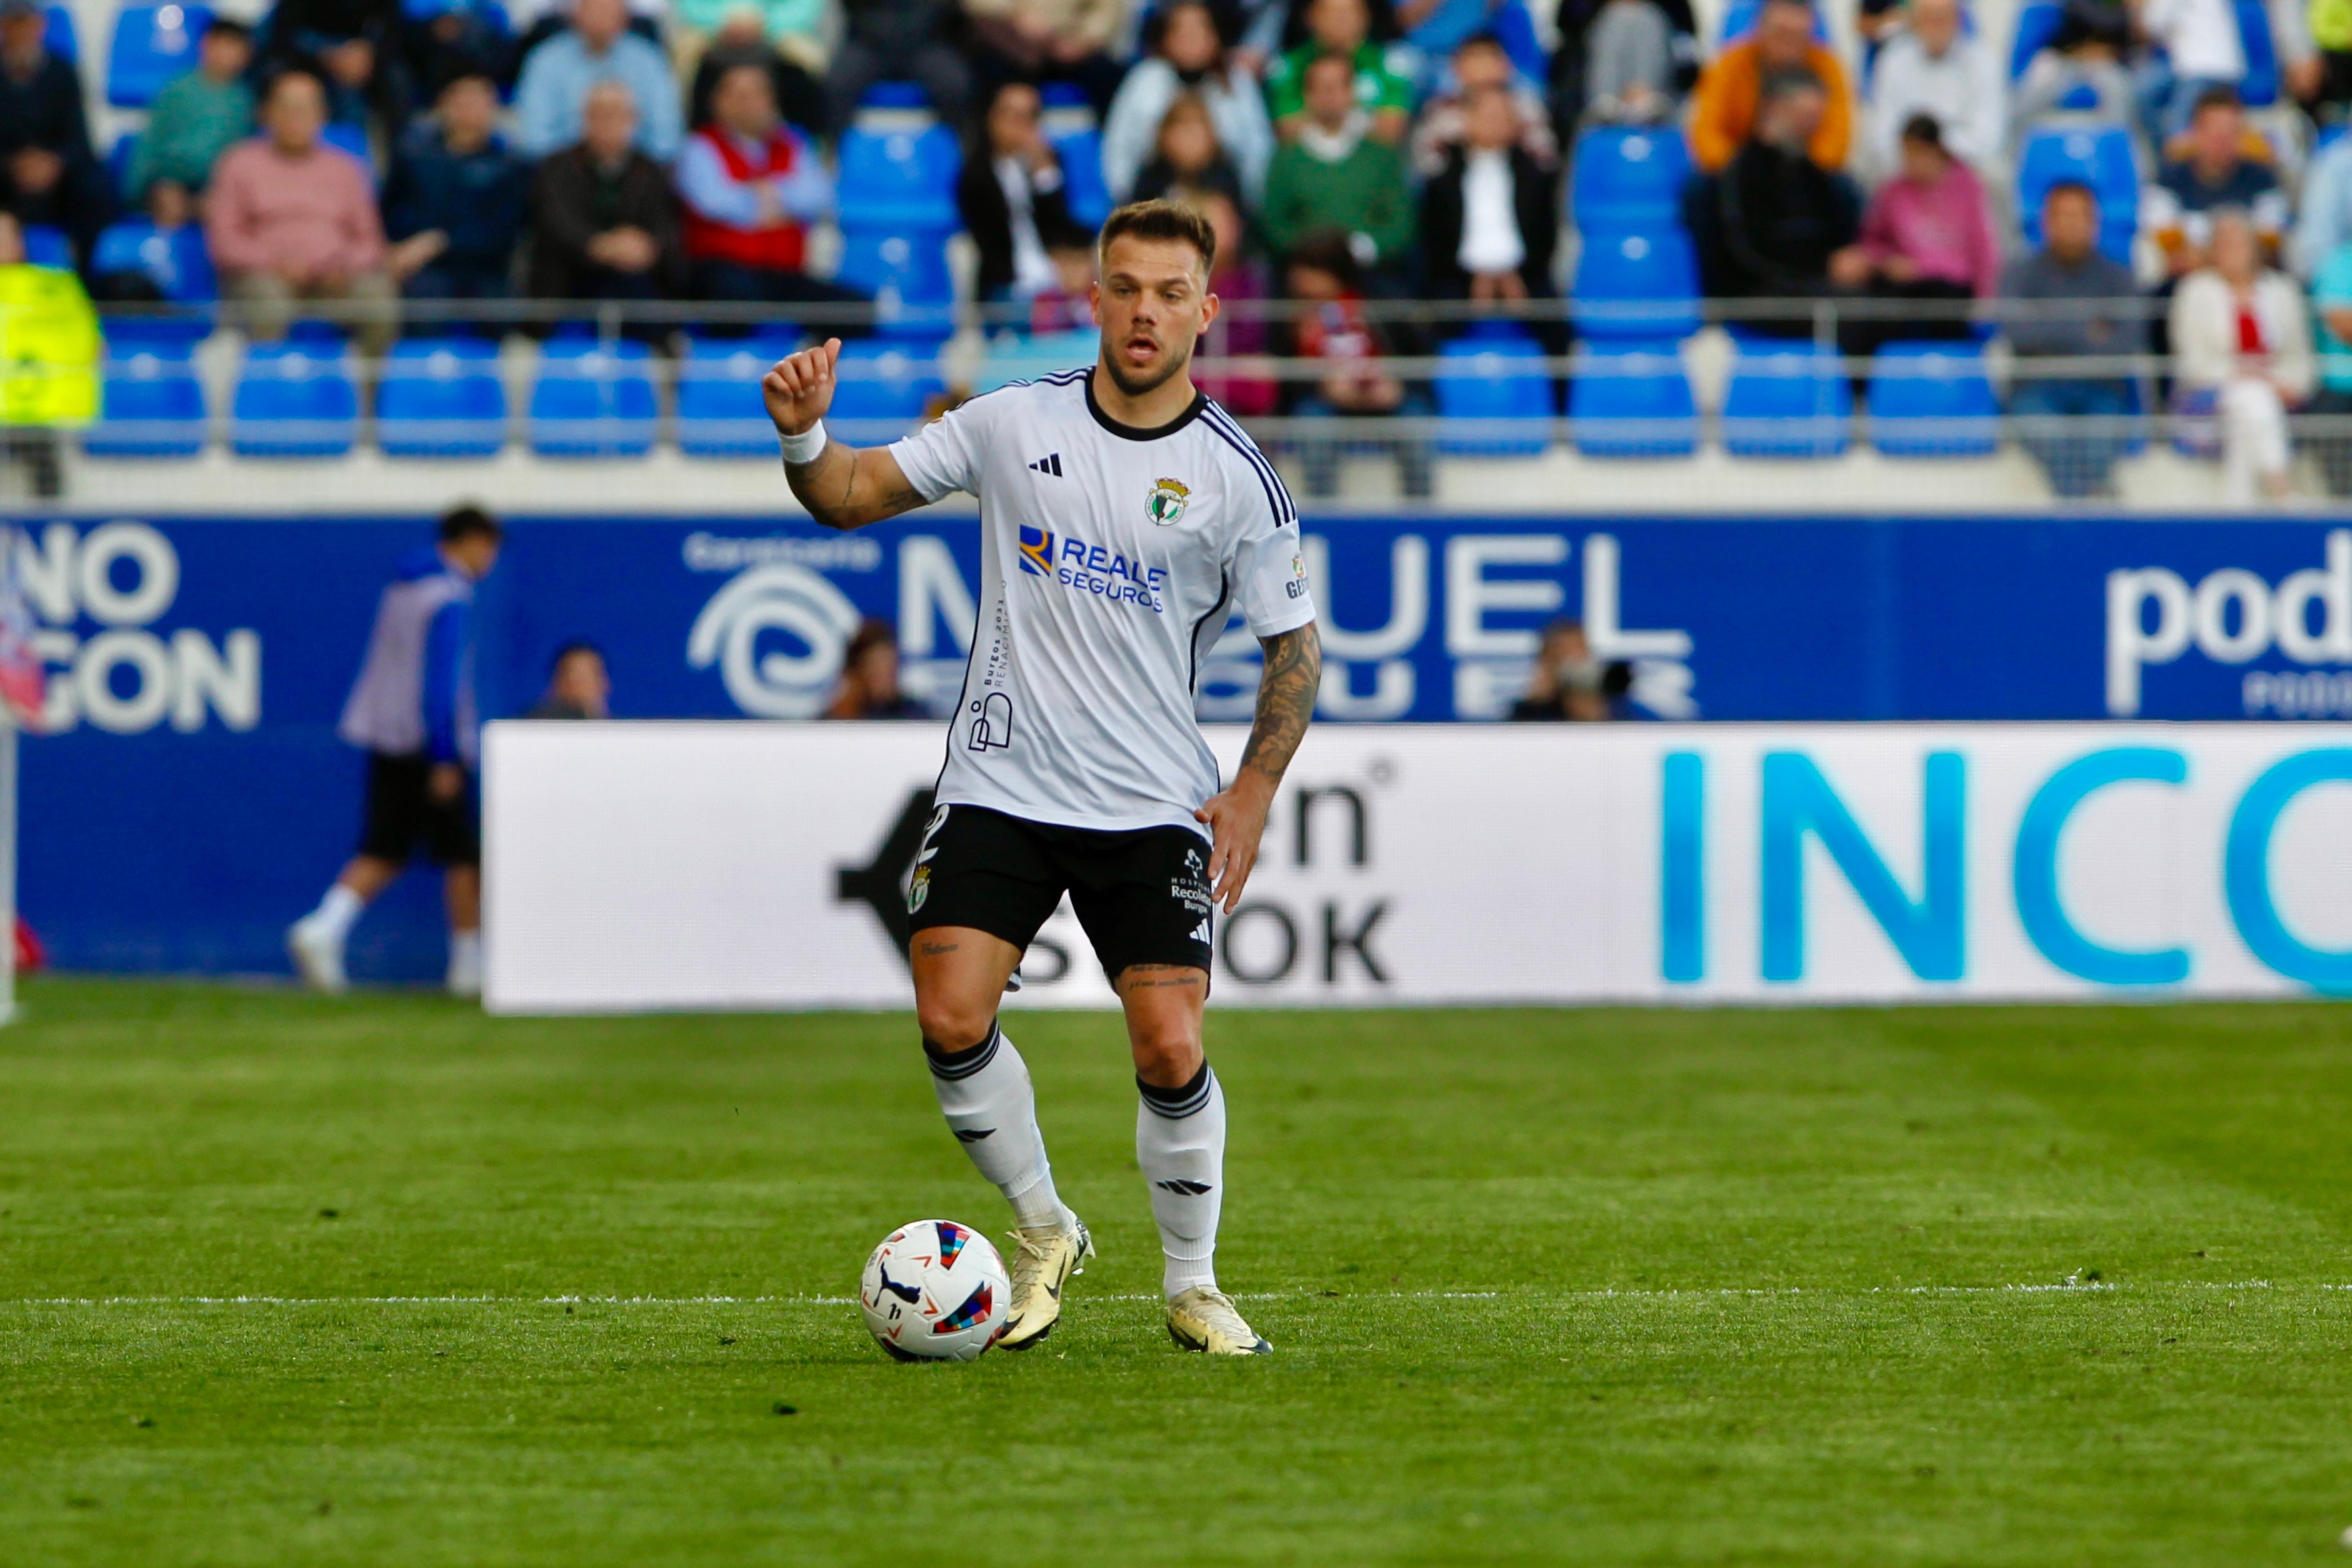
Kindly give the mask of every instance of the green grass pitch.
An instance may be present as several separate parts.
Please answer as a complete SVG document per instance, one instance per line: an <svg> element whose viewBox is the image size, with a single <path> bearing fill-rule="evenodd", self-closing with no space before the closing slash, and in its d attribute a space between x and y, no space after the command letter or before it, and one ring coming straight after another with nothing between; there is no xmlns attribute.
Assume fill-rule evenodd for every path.
<svg viewBox="0 0 2352 1568"><path fill-rule="evenodd" d="M24 1021L0 1033L0 1561L22 1564L1318 1563L2242 1564L2334 1559L2352 1512L2352 1011L2324 1006L1800 1011L1213 1012L1210 1040L1234 1115L1222 1272L1278 1354L1217 1364L1171 1349L1157 1318L1157 1244L1131 1155L1134 1093L1113 1019L1016 1016L1064 1189L1103 1248L1041 1350L943 1367L887 1362L845 1302L868 1248L897 1221L938 1214L1003 1231L1007 1217L940 1125L908 1020L884 1015L520 1022L411 995L327 1001L236 988L50 980L28 987Z"/></svg>

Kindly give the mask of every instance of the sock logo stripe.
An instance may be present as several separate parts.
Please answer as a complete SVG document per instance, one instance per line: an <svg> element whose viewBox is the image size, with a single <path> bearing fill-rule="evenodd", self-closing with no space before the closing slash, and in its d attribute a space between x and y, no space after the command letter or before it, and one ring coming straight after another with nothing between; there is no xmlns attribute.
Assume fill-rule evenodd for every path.
<svg viewBox="0 0 2352 1568"><path fill-rule="evenodd" d="M1187 1179L1177 1178L1159 1181L1154 1184L1159 1188L1179 1195L1192 1197L1204 1196L1213 1189L1211 1184Z"/></svg>

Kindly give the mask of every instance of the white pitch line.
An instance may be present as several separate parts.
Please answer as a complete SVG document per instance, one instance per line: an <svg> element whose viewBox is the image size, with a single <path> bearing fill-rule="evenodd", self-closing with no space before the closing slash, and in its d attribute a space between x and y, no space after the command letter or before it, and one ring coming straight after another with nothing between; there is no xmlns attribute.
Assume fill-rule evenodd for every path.
<svg viewBox="0 0 2352 1568"><path fill-rule="evenodd" d="M2136 1290L2190 1289L2230 1291L2279 1289L2270 1281L2079 1281L1972 1286L1939 1285L1838 1287L1605 1288L1562 1292L1434 1291L1323 1292L1319 1291L1236 1292L1237 1299L1259 1301L1306 1300L1507 1301L1522 1295L1528 1301L1722 1299L1812 1296L1837 1298L1894 1294L1954 1296L2015 1294L2095 1294ZM836 1307L858 1304L853 1296L647 1296L562 1295L533 1298L449 1295L303 1297L241 1293L234 1296L132 1296L0 1299L0 1308L258 1306L296 1307L465 1305L509 1307L551 1305L681 1307L737 1306ZM1085 1295L1082 1300L1108 1302L1160 1302L1160 1295L1139 1294ZM2352 1291L2352 1284L2321 1283L2312 1288L2325 1291Z"/></svg>

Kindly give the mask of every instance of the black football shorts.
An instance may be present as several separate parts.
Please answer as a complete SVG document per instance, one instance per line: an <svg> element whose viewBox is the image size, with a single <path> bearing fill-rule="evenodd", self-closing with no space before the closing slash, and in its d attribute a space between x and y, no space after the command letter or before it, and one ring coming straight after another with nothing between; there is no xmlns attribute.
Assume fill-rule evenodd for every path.
<svg viewBox="0 0 2352 1568"><path fill-rule="evenodd" d="M1066 894L1108 977L1114 981L1133 964L1157 964L1211 969L1213 916L1207 869L1210 843L1199 833L1172 824L1129 831L1093 830L1034 822L983 807L952 803L934 810L917 857L908 895L911 934L943 925L977 928L1024 950Z"/></svg>
<svg viewBox="0 0 2352 1568"><path fill-rule="evenodd" d="M358 849L361 854L405 865L421 841L429 862L439 866L477 866L481 859L471 777L456 800L445 802L432 800L428 787L432 764L425 755L369 754L364 819Z"/></svg>

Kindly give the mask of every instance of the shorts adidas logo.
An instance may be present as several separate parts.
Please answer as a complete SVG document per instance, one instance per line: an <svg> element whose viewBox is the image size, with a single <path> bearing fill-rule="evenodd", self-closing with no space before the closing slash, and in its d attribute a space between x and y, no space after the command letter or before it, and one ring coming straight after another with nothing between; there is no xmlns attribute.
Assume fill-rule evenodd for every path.
<svg viewBox="0 0 2352 1568"><path fill-rule="evenodd" d="M1026 465L1030 470L1057 477L1065 476L1061 460L1057 452Z"/></svg>

